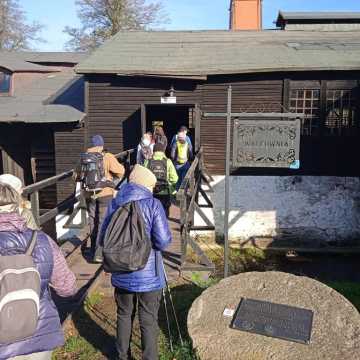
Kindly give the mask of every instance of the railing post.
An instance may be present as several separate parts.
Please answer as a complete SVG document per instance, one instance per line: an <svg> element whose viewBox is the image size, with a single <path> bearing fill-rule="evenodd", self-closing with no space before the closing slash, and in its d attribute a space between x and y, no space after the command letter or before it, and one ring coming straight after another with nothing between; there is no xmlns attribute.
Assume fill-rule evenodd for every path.
<svg viewBox="0 0 360 360"><path fill-rule="evenodd" d="M186 222L187 206L187 200L186 195L182 189L178 194L177 198L180 202L180 228L181 250L181 265L186 261L187 247L187 231L188 231Z"/></svg>
<svg viewBox="0 0 360 360"><path fill-rule="evenodd" d="M32 193L31 193L30 197L31 205L31 210L33 214L34 219L37 225L40 226L40 216L39 197L39 193L40 192L36 191Z"/></svg>

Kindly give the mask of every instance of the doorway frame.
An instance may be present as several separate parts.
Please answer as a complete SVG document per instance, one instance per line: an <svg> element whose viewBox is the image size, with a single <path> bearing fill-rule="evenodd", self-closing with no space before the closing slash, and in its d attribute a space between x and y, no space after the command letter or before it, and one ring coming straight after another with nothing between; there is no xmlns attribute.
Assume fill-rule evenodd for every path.
<svg viewBox="0 0 360 360"><path fill-rule="evenodd" d="M195 151L198 152L200 148L201 144L201 136L200 138L201 132L200 133L201 125L201 119L202 115L200 105L197 101L196 103L174 104L170 105L166 105L166 106L170 106L175 108L178 107L185 107L194 108L195 114L195 123L194 121L195 129L195 140L194 138ZM141 103L141 131L143 135L146 131L147 118L146 113L146 107L153 106L157 106L162 104L145 103Z"/></svg>

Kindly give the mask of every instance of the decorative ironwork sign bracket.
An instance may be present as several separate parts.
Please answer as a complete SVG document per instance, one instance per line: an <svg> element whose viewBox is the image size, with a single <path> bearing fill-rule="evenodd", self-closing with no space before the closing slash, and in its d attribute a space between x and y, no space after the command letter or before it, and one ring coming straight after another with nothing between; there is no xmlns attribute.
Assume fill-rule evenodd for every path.
<svg viewBox="0 0 360 360"><path fill-rule="evenodd" d="M244 167L272 167L298 169L300 166L300 135L301 119L305 116L303 114L288 112L256 112L252 113L240 112L232 112L231 114L225 113L203 113L203 117L226 117L230 116L233 120L233 146L231 166L235 168Z"/></svg>

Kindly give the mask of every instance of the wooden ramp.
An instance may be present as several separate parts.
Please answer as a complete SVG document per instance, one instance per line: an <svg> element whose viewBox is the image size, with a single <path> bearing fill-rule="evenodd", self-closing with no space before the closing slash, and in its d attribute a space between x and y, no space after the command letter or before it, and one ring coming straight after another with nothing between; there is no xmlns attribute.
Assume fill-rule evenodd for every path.
<svg viewBox="0 0 360 360"><path fill-rule="evenodd" d="M63 322L81 305L87 294L90 288L94 283L99 280L99 276L102 272L102 268L100 264L95 264L91 262L91 259L85 257L81 250L82 240L77 238L65 242L61 247L62 251L66 257L69 266L76 276L76 283L78 292L74 297L68 298L62 298L53 293L53 298L59 311L61 322ZM83 241L87 241L87 236L82 237Z"/></svg>
<svg viewBox="0 0 360 360"><path fill-rule="evenodd" d="M180 210L178 206L172 205L170 209L169 225L172 233L172 242L168 248L163 253L164 261L166 269L166 272L168 276L169 282L174 281L180 276L181 260L181 247L180 224Z"/></svg>

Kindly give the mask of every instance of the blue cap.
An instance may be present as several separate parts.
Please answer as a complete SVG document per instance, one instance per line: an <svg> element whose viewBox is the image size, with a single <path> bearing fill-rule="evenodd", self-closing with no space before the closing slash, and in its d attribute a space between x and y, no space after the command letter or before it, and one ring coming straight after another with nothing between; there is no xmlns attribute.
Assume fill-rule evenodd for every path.
<svg viewBox="0 0 360 360"><path fill-rule="evenodd" d="M102 136L100 135L96 135L92 137L91 141L93 146L104 146L104 140Z"/></svg>

